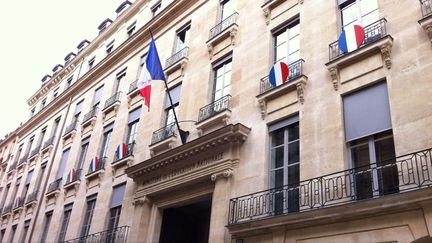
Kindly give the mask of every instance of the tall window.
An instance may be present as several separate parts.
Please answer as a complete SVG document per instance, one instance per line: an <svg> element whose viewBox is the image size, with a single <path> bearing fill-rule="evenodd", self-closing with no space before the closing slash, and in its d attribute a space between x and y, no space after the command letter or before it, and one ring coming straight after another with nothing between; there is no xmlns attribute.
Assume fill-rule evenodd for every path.
<svg viewBox="0 0 432 243"><path fill-rule="evenodd" d="M53 95L53 101L56 97L57 99L59 88L60 87L58 87L54 90Z"/></svg>
<svg viewBox="0 0 432 243"><path fill-rule="evenodd" d="M379 17L377 0L339 0L339 6L341 14L341 19L343 30L347 27L355 24L359 24L364 27L380 19Z"/></svg>
<svg viewBox="0 0 432 243"><path fill-rule="evenodd" d="M132 23L127 29L127 37L128 37L132 36L135 32L136 26L136 22Z"/></svg>
<svg viewBox="0 0 432 243"><path fill-rule="evenodd" d="M93 101L93 107L95 107L99 105L102 95L103 89L103 85L101 86L95 90Z"/></svg>
<svg viewBox="0 0 432 243"><path fill-rule="evenodd" d="M300 22L298 19L281 28L275 31L273 35L274 37L274 63L282 61L289 64L300 59Z"/></svg>
<svg viewBox="0 0 432 243"><path fill-rule="evenodd" d="M16 234L17 225L13 225L12 228L12 232L11 233L9 242L12 243L14 242L15 232Z"/></svg>
<svg viewBox="0 0 432 243"><path fill-rule="evenodd" d="M298 117L296 116L274 124L269 127L270 137L270 161L269 184L271 188L277 188L288 185L288 190L282 190L275 195L275 213L294 212L299 210L299 195L298 184L300 180L300 170L299 165L300 161L299 146L299 126Z"/></svg>
<svg viewBox="0 0 432 243"><path fill-rule="evenodd" d="M88 70L92 69L94 66L95 61L95 57L94 57L88 61Z"/></svg>
<svg viewBox="0 0 432 243"><path fill-rule="evenodd" d="M11 186L10 182L9 185L8 183L3 193L2 201L1 203L1 207L2 209L6 201L10 188L10 184Z"/></svg>
<svg viewBox="0 0 432 243"><path fill-rule="evenodd" d="M156 16L156 15L160 13L161 9L161 1L160 1L157 3L152 7L151 8L152 18Z"/></svg>
<svg viewBox="0 0 432 243"><path fill-rule="evenodd" d="M88 149L90 138L90 136L82 140L81 144L81 148L79 157L78 164L76 168L78 169L82 169L83 165L84 165Z"/></svg>
<svg viewBox="0 0 432 243"><path fill-rule="evenodd" d="M44 243L46 242L46 240L50 226L51 220L53 213L53 211L52 211L45 213L45 223L43 229L42 238L41 236L41 241L39 242Z"/></svg>
<svg viewBox="0 0 432 243"><path fill-rule="evenodd" d="M0 242L3 242L3 239L5 235L6 229L4 229L0 231Z"/></svg>
<svg viewBox="0 0 432 243"><path fill-rule="evenodd" d="M106 54L108 55L113 51L114 47L114 40L110 42L106 47Z"/></svg>
<svg viewBox="0 0 432 243"><path fill-rule="evenodd" d="M173 124L172 123L176 121L175 120L174 115L174 110L178 115L179 107L179 103L181 91L181 85L179 85L169 90L170 95L172 99L172 105L169 99L168 95L166 95L165 104L165 114L166 112L165 125Z"/></svg>
<svg viewBox="0 0 432 243"><path fill-rule="evenodd" d="M65 90L69 88L71 85L73 80L73 76L72 76L68 78L65 85Z"/></svg>
<svg viewBox="0 0 432 243"><path fill-rule="evenodd" d="M61 117L59 117L55 119L51 133L51 137L54 137L56 134L60 121Z"/></svg>
<svg viewBox="0 0 432 243"><path fill-rule="evenodd" d="M20 158L21 154L24 144L20 144L18 148L18 150L16 154L16 158L15 156L16 160L17 160Z"/></svg>
<svg viewBox="0 0 432 243"><path fill-rule="evenodd" d="M82 111L82 110L84 99L83 99L77 103L75 108L75 112L74 115L75 119L78 119Z"/></svg>
<svg viewBox="0 0 432 243"><path fill-rule="evenodd" d="M138 78L141 74L141 72L143 68L146 61L147 56L147 52L146 54L142 55L140 59L140 63L138 73Z"/></svg>
<svg viewBox="0 0 432 243"><path fill-rule="evenodd" d="M45 107L46 103L46 99L47 98L43 99L41 103L41 107L40 110L41 110Z"/></svg>
<svg viewBox="0 0 432 243"><path fill-rule="evenodd" d="M139 107L129 113L128 120L128 132L126 142L127 140L127 144L131 144L135 142L137 131L139 121L141 113L141 107Z"/></svg>
<svg viewBox="0 0 432 243"><path fill-rule="evenodd" d="M108 225L108 230L113 230L117 228L118 226L119 221L120 217L122 204L125 190L126 184L122 184L113 188L113 192L110 207L110 215Z"/></svg>
<svg viewBox="0 0 432 243"><path fill-rule="evenodd" d="M25 155L28 155L30 152L33 144L34 138L34 136L33 136L29 139L29 143L28 143Z"/></svg>
<svg viewBox="0 0 432 243"><path fill-rule="evenodd" d="M58 242L63 242L65 239L70 218L72 210L73 204L68 204L70 205L66 205L64 208L63 221L62 219L61 227L59 235Z"/></svg>
<svg viewBox="0 0 432 243"><path fill-rule="evenodd" d="M116 75L116 79L114 83L113 94L117 93L119 90L121 86L122 80L124 84L124 80L126 76L126 69L125 69L123 70Z"/></svg>
<svg viewBox="0 0 432 243"><path fill-rule="evenodd" d="M219 99L229 94L230 94L231 86L232 61L231 57L229 57L216 64L214 67L214 82L213 99L214 101Z"/></svg>
<svg viewBox="0 0 432 243"><path fill-rule="evenodd" d="M34 170L32 170L28 172L26 179L25 185L22 192L22 200L25 200L27 196L30 185L32 178Z"/></svg>
<svg viewBox="0 0 432 243"><path fill-rule="evenodd" d="M45 135L46 133L47 127L44 127L41 131L37 145L38 147L41 146L44 140Z"/></svg>
<svg viewBox="0 0 432 243"><path fill-rule="evenodd" d="M59 169L58 168L56 179L59 179L63 177L63 175L67 162L70 150L71 149L66 149L68 150L63 151L63 154L61 159L61 163Z"/></svg>
<svg viewBox="0 0 432 243"><path fill-rule="evenodd" d="M110 142L113 129L114 123L112 123L104 127L104 132L103 137L102 144L100 152L100 157L101 159L105 157L107 157L107 152Z"/></svg>
<svg viewBox="0 0 432 243"><path fill-rule="evenodd" d="M221 20L223 20L235 13L234 0L223 0L222 2L221 0L220 12Z"/></svg>
<svg viewBox="0 0 432 243"><path fill-rule="evenodd" d="M398 171L397 166L393 163L396 156L392 132L392 127L387 88L386 83L381 83L347 95L343 98L344 110L345 135L348 148L351 165L355 170L355 183L356 199L362 199L398 192L399 188Z"/></svg>
<svg viewBox="0 0 432 243"><path fill-rule="evenodd" d="M176 53L178 52L187 46L186 44L188 39L188 33L190 29L190 23L188 24L177 31L176 35L175 48L174 53Z"/></svg>
<svg viewBox="0 0 432 243"><path fill-rule="evenodd" d="M39 172L39 175L37 179L36 188L35 186L34 190L37 191L39 190L43 179L45 175L45 173L47 162L44 162L41 166L41 168Z"/></svg>
<svg viewBox="0 0 432 243"><path fill-rule="evenodd" d="M89 233L91 225L93 215L96 203L96 201L97 195L94 195L87 198L87 202L85 214L83 223L81 231L81 237L87 236Z"/></svg>
<svg viewBox="0 0 432 243"><path fill-rule="evenodd" d="M28 220L24 222L24 227L21 240L21 243L25 243L26 238L27 236L28 230L30 226L30 220Z"/></svg>
<svg viewBox="0 0 432 243"><path fill-rule="evenodd" d="M13 194L11 195L13 195L10 200L10 202L12 205L15 201L19 186L20 186L21 181L21 177L19 177L19 179L18 177L16 181L15 188L13 190Z"/></svg>

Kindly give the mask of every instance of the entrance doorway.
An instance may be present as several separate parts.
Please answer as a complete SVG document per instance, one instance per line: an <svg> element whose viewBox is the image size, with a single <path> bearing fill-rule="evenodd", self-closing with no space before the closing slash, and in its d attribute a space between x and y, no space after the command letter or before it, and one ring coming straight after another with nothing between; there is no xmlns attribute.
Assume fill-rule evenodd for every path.
<svg viewBox="0 0 432 243"><path fill-rule="evenodd" d="M163 211L163 215L160 238L159 243L204 243L208 242L211 208L211 200L207 200L183 206L172 208L168 208Z"/></svg>

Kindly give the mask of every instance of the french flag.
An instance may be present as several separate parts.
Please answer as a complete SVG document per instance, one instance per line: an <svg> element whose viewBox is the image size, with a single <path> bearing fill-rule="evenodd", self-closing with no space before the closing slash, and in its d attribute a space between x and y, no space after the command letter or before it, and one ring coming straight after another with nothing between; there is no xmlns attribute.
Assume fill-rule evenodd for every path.
<svg viewBox="0 0 432 243"><path fill-rule="evenodd" d="M145 102L144 102L146 106L150 109L151 85L151 81L156 80L161 80L165 81L165 77L159 57L153 37L152 37L146 61L142 70L139 78L137 83L137 87L140 93L144 98Z"/></svg>
<svg viewBox="0 0 432 243"><path fill-rule="evenodd" d="M359 48L362 44L365 38L365 33L363 28L359 25L352 25L343 30L339 38L338 43L339 48L343 53L347 53L355 50Z"/></svg>
<svg viewBox="0 0 432 243"><path fill-rule="evenodd" d="M282 62L277 62L272 68L269 74L269 81L272 86L272 87L276 87L286 82L289 74L289 69L286 63Z"/></svg>
<svg viewBox="0 0 432 243"><path fill-rule="evenodd" d="M90 161L89 170L91 172L93 172L98 169L100 165L100 161L98 157L97 156L95 157Z"/></svg>
<svg viewBox="0 0 432 243"><path fill-rule="evenodd" d="M118 159L120 159L124 158L124 155L125 157L127 151L127 147L125 143L121 143L123 144L120 144L117 148L115 153Z"/></svg>
<svg viewBox="0 0 432 243"><path fill-rule="evenodd" d="M75 180L76 178L76 172L74 168L72 169L71 169L67 175L67 180L66 178L67 183L69 183Z"/></svg>

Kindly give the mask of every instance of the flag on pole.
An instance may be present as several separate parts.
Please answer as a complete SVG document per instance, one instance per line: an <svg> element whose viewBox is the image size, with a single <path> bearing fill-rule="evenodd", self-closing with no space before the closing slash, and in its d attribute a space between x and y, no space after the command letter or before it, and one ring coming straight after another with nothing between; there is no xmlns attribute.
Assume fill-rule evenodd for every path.
<svg viewBox="0 0 432 243"><path fill-rule="evenodd" d="M156 80L161 80L165 81L165 77L156 47L154 39L152 38L147 56L144 66L140 74L137 84L138 89L140 93L144 98L146 107L150 108L151 86L151 81Z"/></svg>

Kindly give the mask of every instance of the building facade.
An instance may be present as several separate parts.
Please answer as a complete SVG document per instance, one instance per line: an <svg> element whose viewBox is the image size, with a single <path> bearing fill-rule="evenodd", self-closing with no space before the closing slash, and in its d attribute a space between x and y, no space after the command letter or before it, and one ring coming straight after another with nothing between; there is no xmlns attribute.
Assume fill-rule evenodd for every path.
<svg viewBox="0 0 432 243"><path fill-rule="evenodd" d="M28 100L30 118L16 130L0 141L0 196L1 210L0 240L6 242L248 242L427 242L432 234L432 122L432 79L432 1L350 0L274 0L258 1L236 0L138 0L134 2L125 1L115 10L116 18L104 20L98 27L99 34L93 41L84 40L42 80L42 86ZM144 66L152 35L155 40L166 77L167 90L163 81L152 81L151 106L145 106L137 88L137 81ZM337 41L341 32L361 25L366 36L359 47L348 53L341 51ZM273 64L281 61L287 63L289 72L286 82L273 87L268 76Z"/></svg>

